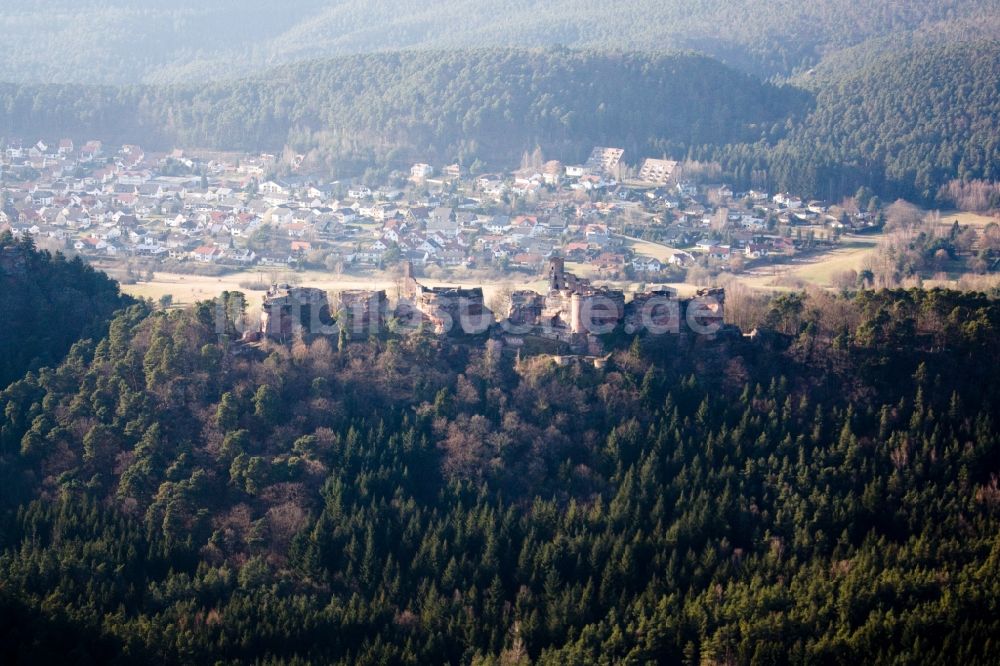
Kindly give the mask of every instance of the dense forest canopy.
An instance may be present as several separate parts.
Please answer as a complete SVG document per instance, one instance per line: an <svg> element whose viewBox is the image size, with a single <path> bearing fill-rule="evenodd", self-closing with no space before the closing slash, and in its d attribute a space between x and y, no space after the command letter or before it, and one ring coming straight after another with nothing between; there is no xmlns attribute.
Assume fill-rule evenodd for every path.
<svg viewBox="0 0 1000 666"><path fill-rule="evenodd" d="M663 663L992 663L1000 624L1000 458L998 373L1000 302L983 294L917 290L780 296L761 320L771 332L753 339L680 340L671 335L623 341L607 369L557 366L545 357L518 357L491 346L420 335L386 337L336 347L324 338L237 357L216 334L214 304L153 314L140 304L118 315L103 340L79 342L57 367L29 374L0 393L5 408L0 427L0 618L0 653L6 661L51 658L130 663L370 663L583 664L624 661Z"/></svg>
<svg viewBox="0 0 1000 666"><path fill-rule="evenodd" d="M804 145L829 145L832 160L849 163L863 157L875 164L885 164L885 179L901 183L913 182L919 189L932 189L945 178L1000 180L1000 135L997 131L1000 108L1000 41L974 41L925 49L914 48L890 54L818 92L817 108L794 141Z"/></svg>
<svg viewBox="0 0 1000 666"><path fill-rule="evenodd" d="M939 188L952 180L1000 180L1000 135L996 132L1000 111L1000 40L986 40L916 47L882 53L856 71L838 75L823 74L809 84L816 91L815 108L787 137L770 146L730 146L721 151L723 163L736 173L755 168L769 169L770 182L784 189L833 199L862 184L888 197L898 196L933 204Z"/></svg>
<svg viewBox="0 0 1000 666"><path fill-rule="evenodd" d="M132 299L121 294L117 283L76 258L69 260L65 256L36 250L30 239L15 240L8 231L0 235L0 375L0 387L23 376L25 372L57 364L75 341L81 338L102 336L115 311L131 303Z"/></svg>
<svg viewBox="0 0 1000 666"><path fill-rule="evenodd" d="M464 49L472 47L541 47L562 45L570 47L654 51L694 49L761 76L783 75L808 67L843 48L894 35L925 31L945 33L971 20L979 31L997 29L997 0L936 0L929 2L834 0L637 0L618 4L595 0L555 0L542 4L511 0L452 0L430 3L413 0L376 0L371 2L291 0L279 3L260 0L218 0L208 3L191 0L7 0L0 9L0 29L5 37L5 56L0 63L0 80L24 82L101 83L176 82L245 76L275 64L341 55L401 49Z"/></svg>

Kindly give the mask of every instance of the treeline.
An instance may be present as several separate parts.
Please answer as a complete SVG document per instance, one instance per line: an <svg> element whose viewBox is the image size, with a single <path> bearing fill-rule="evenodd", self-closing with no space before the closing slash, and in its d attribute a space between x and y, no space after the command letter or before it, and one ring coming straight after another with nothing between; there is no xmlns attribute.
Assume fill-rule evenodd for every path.
<svg viewBox="0 0 1000 666"><path fill-rule="evenodd" d="M132 302L130 298L121 294L117 283L83 263L79 258L68 260L63 254L36 250L30 237L16 241L8 231L0 235L0 312L2 316L0 327L0 386L5 386L28 371L57 364L78 338L101 338L115 311Z"/></svg>
<svg viewBox="0 0 1000 666"><path fill-rule="evenodd" d="M991 296L940 291L783 296L770 303L755 341L646 338L623 342L606 371L501 353L496 347L415 335L332 346L325 338L269 349L258 357L232 354L217 336L214 304L155 314L138 305L115 318L105 339L78 343L58 367L30 374L0 394L6 406L0 428L2 612L17 618L16 631L0 632L0 655L30 655L25 645L60 646L90 660L153 663L389 663L564 664L633 661L660 663L992 663L1000 624L1000 442L997 419L1000 303Z"/></svg>

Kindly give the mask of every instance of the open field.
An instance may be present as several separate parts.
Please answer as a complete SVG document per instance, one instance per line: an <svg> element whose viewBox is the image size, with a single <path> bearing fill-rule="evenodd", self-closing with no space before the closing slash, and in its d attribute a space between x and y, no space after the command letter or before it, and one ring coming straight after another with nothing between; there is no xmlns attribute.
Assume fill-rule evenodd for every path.
<svg viewBox="0 0 1000 666"><path fill-rule="evenodd" d="M791 275L806 282L826 287L832 286L833 278L839 273L849 270L860 270L866 257L875 250L879 236L855 236L844 239L837 248L800 267L793 269Z"/></svg>
<svg viewBox="0 0 1000 666"><path fill-rule="evenodd" d="M657 258L660 262L665 262L673 255L685 252L660 243L625 237L627 240L627 246L637 254Z"/></svg>
<svg viewBox="0 0 1000 666"><path fill-rule="evenodd" d="M223 291L244 291L252 302L254 293L262 296L263 292L253 291L240 287L241 283L257 281L262 275L266 284L268 274L254 271L245 271L217 277L160 272L156 272L153 280L149 282L141 281L134 284L122 284L122 290L133 296L156 300L167 294L172 295L174 304L187 304L216 297ZM317 287L332 291L351 289L374 288L394 289L396 283L390 279L369 278L324 274L318 271L281 274L278 279L308 286Z"/></svg>
<svg viewBox="0 0 1000 666"><path fill-rule="evenodd" d="M849 235L843 237L840 244L830 251L804 257L794 257L788 263L771 265L761 265L736 278L737 281L755 289L766 290L784 290L798 288L799 285L810 284L825 288L831 288L836 275L845 271L862 269L866 256L875 251L880 235L869 235L859 236Z"/></svg>
<svg viewBox="0 0 1000 666"><path fill-rule="evenodd" d="M161 272L156 272L153 280L122 285L122 291L136 297L157 300L164 295L171 294L174 306L181 306L216 297L223 291L242 291L249 300L251 311L257 309L264 296L263 291L245 289L239 285L263 279L266 283L271 274L266 272L243 271L221 276L206 276ZM320 288L330 292L352 289L384 289L392 300L398 296L398 278L387 273L369 276L336 275L321 271L277 273L278 282L289 282L303 286ZM547 290L547 280L541 275L534 279L521 275L512 275L501 278L472 278L445 280L420 277L419 281L428 286L449 286L482 287L488 305L499 290L528 289L543 293ZM663 283L595 280L598 284L605 284L628 292L662 286L673 287L682 296L690 296L697 290L697 286L684 283ZM574 271L579 269L579 265L567 264L567 270ZM577 274L585 275L587 271L581 271ZM108 272L116 278L113 271Z"/></svg>
<svg viewBox="0 0 1000 666"><path fill-rule="evenodd" d="M1000 218L997 216L986 214L967 212L945 211L941 211L940 216L941 222L950 226L956 221L962 226L970 226L978 228L984 227L991 223L1000 223Z"/></svg>

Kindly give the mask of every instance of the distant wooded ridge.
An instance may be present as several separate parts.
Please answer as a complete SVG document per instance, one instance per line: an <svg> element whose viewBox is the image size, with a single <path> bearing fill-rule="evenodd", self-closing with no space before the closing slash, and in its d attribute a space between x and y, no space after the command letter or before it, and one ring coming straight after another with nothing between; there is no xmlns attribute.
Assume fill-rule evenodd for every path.
<svg viewBox="0 0 1000 666"><path fill-rule="evenodd" d="M886 0L639 0L611 3L594 0L553 0L543 4L504 0L418 2L414 0L376 0L364 3L294 0L276 3L259 0L215 0L209 3L192 0L6 0L0 7L0 28L4 35L4 57L0 62L0 79L21 82L152 83L230 79L255 74L277 64L387 50L464 49L476 47L568 47L662 52L681 49L695 50L762 77L785 76L834 60L842 62L864 57L866 53L906 41L948 43L968 39L971 34L997 37L1000 23L996 0L936 0L927 3Z"/></svg>
<svg viewBox="0 0 1000 666"><path fill-rule="evenodd" d="M307 165L337 176L357 175L371 166L387 172L417 160L501 168L513 165L524 151L540 147L545 155L569 162L583 159L594 144L624 147L627 161L663 156L721 161L725 177L737 187L761 187L833 199L867 185L883 196L933 202L940 188L953 180L996 180L1000 155L995 128L1000 112L999 41L986 40L972 43L936 45L887 52L856 71L824 75L799 86L770 84L697 54L649 54L551 49L394 52L314 61L275 68L248 79L199 85L101 87L72 85L0 85L0 134L23 138L70 136L141 144L150 149L180 146L252 151L289 149L307 155Z"/></svg>

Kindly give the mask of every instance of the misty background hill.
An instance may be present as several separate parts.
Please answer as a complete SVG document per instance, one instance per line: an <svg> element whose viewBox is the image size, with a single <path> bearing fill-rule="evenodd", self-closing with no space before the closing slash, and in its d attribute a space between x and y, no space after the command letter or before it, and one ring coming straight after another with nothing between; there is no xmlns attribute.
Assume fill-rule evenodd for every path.
<svg viewBox="0 0 1000 666"><path fill-rule="evenodd" d="M341 55L403 49L450 49L488 46L522 48L558 45L580 48L655 51L694 50L764 78L799 73L849 48L852 57L863 57L868 43L884 49L886 37L932 41L968 36L997 36L997 0L946 0L919 2L838 0L801 2L796 0L642 0L625 4L593 0L557 0L542 4L517 0L451 0L429 3L406 0L376 0L366 3L295 0L279 3L256 0L219 0L209 3L186 0L11 0L0 6L0 30L4 36L4 57L0 63L0 79L14 82L153 83L244 77L278 64Z"/></svg>

